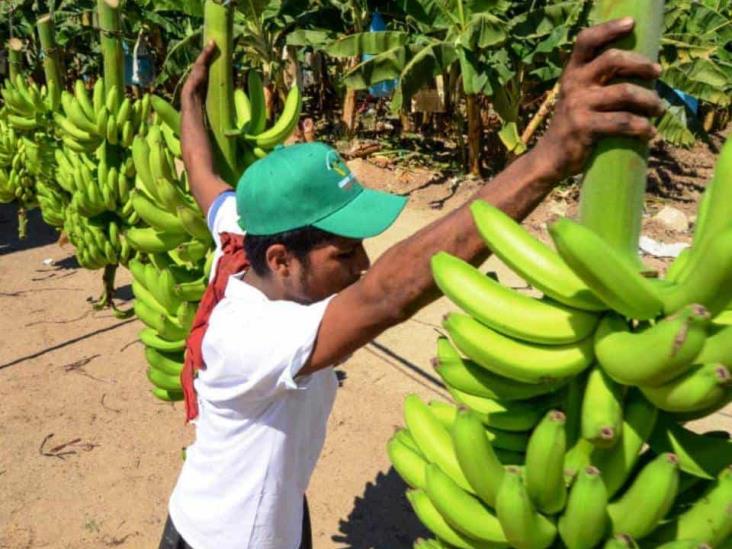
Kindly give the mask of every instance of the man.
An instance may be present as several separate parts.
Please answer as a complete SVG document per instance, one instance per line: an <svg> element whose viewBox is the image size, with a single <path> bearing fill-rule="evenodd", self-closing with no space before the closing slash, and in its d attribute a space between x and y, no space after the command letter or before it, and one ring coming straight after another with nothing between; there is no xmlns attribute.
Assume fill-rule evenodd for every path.
<svg viewBox="0 0 732 549"><path fill-rule="evenodd" d="M429 267L430 256L443 250L477 265L488 256L466 204L388 249L371 268L361 240L382 232L394 221L405 204L402 198L362 188L334 150L319 142L280 148L251 166L242 177L235 192L215 174L202 114L209 64L215 49L209 44L197 60L182 92L182 149L192 193L204 212L220 248L220 234L245 232L244 247L250 268L228 278L225 295L212 312L202 346L204 365L194 383L198 398L197 439L190 448L169 505L170 515L161 547L287 549L311 546L303 497L321 449L337 385L332 367L385 330L401 322L438 296ZM659 77L661 67L636 54L606 48L632 29L633 20L625 19L586 29L580 35L561 80L561 95L548 130L532 150L519 158L476 194L520 221L534 209L558 181L581 170L597 135L627 135L649 140L655 133L647 117L661 114L661 102L654 92L633 84L607 84L615 77L649 80Z"/></svg>

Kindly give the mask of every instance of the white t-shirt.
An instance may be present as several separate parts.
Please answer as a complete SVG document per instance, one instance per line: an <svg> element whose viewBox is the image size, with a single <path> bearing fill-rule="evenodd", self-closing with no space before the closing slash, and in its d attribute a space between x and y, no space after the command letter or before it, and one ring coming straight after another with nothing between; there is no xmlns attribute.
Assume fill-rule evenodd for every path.
<svg viewBox="0 0 732 549"><path fill-rule="evenodd" d="M295 379L297 373L309 357L329 299L310 305L281 300L272 301L257 289L242 280L241 274L229 278L224 298L213 310L203 344L203 353L206 369L199 372L194 384L198 395L199 415L196 421L196 440L187 450L187 456L169 504L170 517L179 533L194 549L298 549L301 540L303 497L324 442L327 422L336 393L337 380L332 367ZM233 195L222 198L209 224L215 234L238 227Z"/></svg>

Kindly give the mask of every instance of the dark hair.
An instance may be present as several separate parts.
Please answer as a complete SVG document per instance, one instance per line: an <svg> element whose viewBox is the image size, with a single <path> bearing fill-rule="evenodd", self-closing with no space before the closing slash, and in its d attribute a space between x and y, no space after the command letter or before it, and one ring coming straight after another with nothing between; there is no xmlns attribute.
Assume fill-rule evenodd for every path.
<svg viewBox="0 0 732 549"><path fill-rule="evenodd" d="M261 236L257 235L246 235L244 242L244 249L251 267L258 276L266 276L270 273L266 260L266 252L269 247L276 244L283 244L300 261L307 267L308 263L308 253L317 246L334 238L335 234L310 226L305 227L270 235Z"/></svg>

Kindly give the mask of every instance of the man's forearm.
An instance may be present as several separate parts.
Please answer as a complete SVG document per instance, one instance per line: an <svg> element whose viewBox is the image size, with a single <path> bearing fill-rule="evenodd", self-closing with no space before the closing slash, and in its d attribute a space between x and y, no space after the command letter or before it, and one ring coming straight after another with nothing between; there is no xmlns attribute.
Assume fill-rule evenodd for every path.
<svg viewBox="0 0 732 549"><path fill-rule="evenodd" d="M183 160L188 176L188 181L192 195L203 211L206 212L212 200L227 186L217 175L215 171L213 154L204 121L203 112L204 104L199 96L185 98L182 102L181 125L181 148Z"/></svg>
<svg viewBox="0 0 732 549"><path fill-rule="evenodd" d="M472 201L479 199L485 200L498 207L516 220L521 221L539 204L552 188L559 176L542 164L541 159L532 152L517 160L474 195L468 202L446 216L432 223L390 249L375 263L361 282L364 292L378 301L391 313L395 312L394 321L408 317L439 296L431 274L430 259L436 252L445 251L476 265L487 259L489 253L476 229L469 206Z"/></svg>

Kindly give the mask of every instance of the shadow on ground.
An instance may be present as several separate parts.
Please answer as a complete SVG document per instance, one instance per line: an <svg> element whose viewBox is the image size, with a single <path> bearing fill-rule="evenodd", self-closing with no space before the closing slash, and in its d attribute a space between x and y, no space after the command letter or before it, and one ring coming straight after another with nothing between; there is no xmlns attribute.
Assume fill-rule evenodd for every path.
<svg viewBox="0 0 732 549"><path fill-rule="evenodd" d="M394 469L390 468L386 474L380 472L373 483L367 483L363 495L355 499L353 508L348 517L339 521L339 533L331 537L333 541L347 549L392 549L411 548L414 541L420 537L429 537L429 533L419 522L407 500L405 494L407 487Z"/></svg>
<svg viewBox="0 0 732 549"><path fill-rule="evenodd" d="M40 209L36 208L28 212L27 237L21 241L18 237L18 220L17 215L18 209L16 204L0 204L0 255L6 254L46 245L58 241L58 231L48 225L42 220Z"/></svg>

